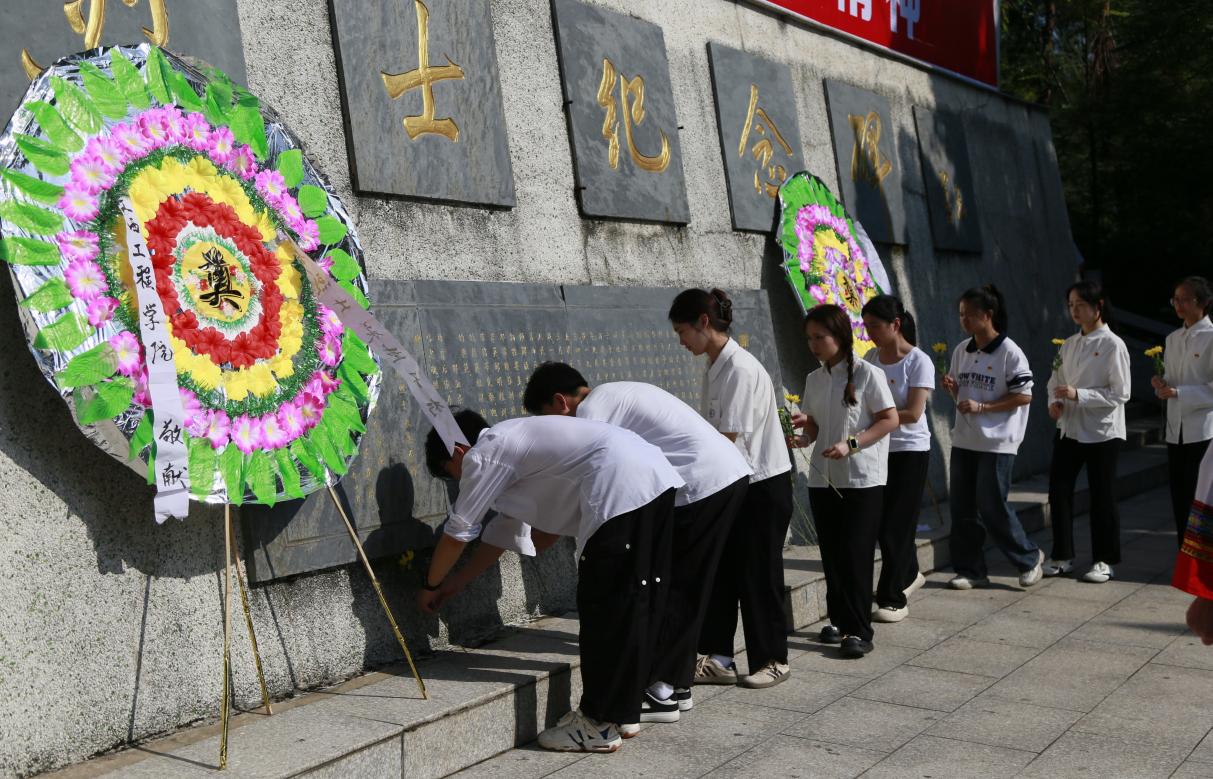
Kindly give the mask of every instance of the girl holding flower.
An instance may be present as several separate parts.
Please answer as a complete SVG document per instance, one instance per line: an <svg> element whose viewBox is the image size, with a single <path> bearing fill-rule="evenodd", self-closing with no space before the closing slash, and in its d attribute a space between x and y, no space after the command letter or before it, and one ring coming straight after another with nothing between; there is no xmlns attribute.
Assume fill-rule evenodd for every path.
<svg viewBox="0 0 1213 779"><path fill-rule="evenodd" d="M1125 344L1107 325L1110 307L1098 282L1082 281L1071 286L1066 293L1069 314L1081 331L1062 341L1048 385L1049 415L1057 424L1050 475L1049 500L1053 531L1052 557L1043 565L1044 576L1055 576L1073 570L1073 492L1079 471L1086 466L1090 490L1090 526L1094 563L1082 580L1097 583L1108 582L1120 560L1119 517L1115 491L1118 452L1126 436L1125 405L1130 395L1129 355Z"/></svg>

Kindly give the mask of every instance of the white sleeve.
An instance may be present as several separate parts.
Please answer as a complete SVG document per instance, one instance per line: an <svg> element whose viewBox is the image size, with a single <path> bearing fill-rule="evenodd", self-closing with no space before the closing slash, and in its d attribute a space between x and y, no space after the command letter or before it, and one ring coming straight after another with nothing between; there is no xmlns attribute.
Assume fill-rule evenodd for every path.
<svg viewBox="0 0 1213 779"><path fill-rule="evenodd" d="M717 397L719 412L718 430L723 433L749 434L755 430L755 412L754 405L758 381L749 371L736 369L736 366L731 366L735 369L722 372Z"/></svg>
<svg viewBox="0 0 1213 779"><path fill-rule="evenodd" d="M874 367L869 373L864 390L864 403L869 413L874 414L890 408L895 408L895 400L884 378L883 370Z"/></svg>
<svg viewBox="0 0 1213 779"><path fill-rule="evenodd" d="M1007 355L1005 380L1007 387L1008 394L1021 394L1032 395L1033 376L1026 356L1020 348L1012 342L1013 348L1008 348Z"/></svg>
<svg viewBox="0 0 1213 779"><path fill-rule="evenodd" d="M473 449L466 455L463 462L463 472L459 483L460 493L450 513L444 529L445 534L464 542L472 541L479 535L483 518L498 496L515 481L515 474L511 466L479 456Z"/></svg>
<svg viewBox="0 0 1213 779"><path fill-rule="evenodd" d="M1130 362L1127 348L1122 344L1118 344L1109 360L1108 382L1106 386L1078 389L1077 403L1082 406L1114 408L1127 402L1130 396Z"/></svg>
<svg viewBox="0 0 1213 779"><path fill-rule="evenodd" d="M929 356L920 350L910 352L913 359L908 379L910 387L934 389L936 385L935 372L935 367Z"/></svg>
<svg viewBox="0 0 1213 779"><path fill-rule="evenodd" d="M531 535L531 528L528 524L509 516L499 514L485 525L481 534L480 539L483 543L530 557L534 557L536 552Z"/></svg>

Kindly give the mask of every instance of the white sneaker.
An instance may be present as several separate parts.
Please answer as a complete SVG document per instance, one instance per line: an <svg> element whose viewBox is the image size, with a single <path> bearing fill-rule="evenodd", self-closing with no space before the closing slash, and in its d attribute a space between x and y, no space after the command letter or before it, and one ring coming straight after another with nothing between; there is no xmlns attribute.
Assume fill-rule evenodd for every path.
<svg viewBox="0 0 1213 779"><path fill-rule="evenodd" d="M780 683L790 676L790 668L788 664L775 661L770 661L756 672L745 677L740 680L740 685L749 688L758 689L770 687Z"/></svg>
<svg viewBox="0 0 1213 779"><path fill-rule="evenodd" d="M640 724L638 723L619 724L619 732L622 739L629 739L637 736L640 732Z"/></svg>
<svg viewBox="0 0 1213 779"><path fill-rule="evenodd" d="M1096 562L1089 571L1082 576L1082 581L1093 583L1105 583L1113 577L1113 569L1108 564L1101 562Z"/></svg>
<svg viewBox="0 0 1213 779"><path fill-rule="evenodd" d="M600 723L583 714L579 709L574 709L560 719L556 725L543 731L538 737L538 744L547 750L577 752L598 752L603 753L616 751L622 745L622 737L616 724L612 723Z"/></svg>
<svg viewBox="0 0 1213 779"><path fill-rule="evenodd" d="M673 696L663 700L656 697L646 689L642 694L640 722L675 723L679 721L681 709L679 703Z"/></svg>
<svg viewBox="0 0 1213 779"><path fill-rule="evenodd" d="M675 688L672 697L678 704L679 710L683 712L692 710L694 705L692 691L690 688Z"/></svg>
<svg viewBox="0 0 1213 779"><path fill-rule="evenodd" d="M893 623L900 622L908 616L908 606L898 608L896 607L881 607L875 610L872 614L872 620L876 622L887 623Z"/></svg>
<svg viewBox="0 0 1213 779"><path fill-rule="evenodd" d="M904 596L908 599L911 594L925 585L926 580L922 573L919 572L909 586L907 586L903 592Z"/></svg>
<svg viewBox="0 0 1213 779"><path fill-rule="evenodd" d="M1043 565L1046 556L1043 550L1038 550L1038 560L1035 566L1028 571L1021 574L1019 580L1021 587L1029 587L1038 583L1041 579L1043 575Z"/></svg>
<svg viewBox="0 0 1213 779"><path fill-rule="evenodd" d="M988 577L971 577L962 575L958 575L948 582L948 586L953 589L960 590L969 590L978 587L983 587L988 586L990 581Z"/></svg>
<svg viewBox="0 0 1213 779"><path fill-rule="evenodd" d="M708 684L729 685L737 683L737 674L735 666L732 664L728 667L723 666L708 654L698 660L695 670L694 684Z"/></svg>
<svg viewBox="0 0 1213 779"><path fill-rule="evenodd" d="M1055 560L1050 558L1044 562L1042 569L1044 577L1052 577L1068 573L1073 570L1073 560Z"/></svg>

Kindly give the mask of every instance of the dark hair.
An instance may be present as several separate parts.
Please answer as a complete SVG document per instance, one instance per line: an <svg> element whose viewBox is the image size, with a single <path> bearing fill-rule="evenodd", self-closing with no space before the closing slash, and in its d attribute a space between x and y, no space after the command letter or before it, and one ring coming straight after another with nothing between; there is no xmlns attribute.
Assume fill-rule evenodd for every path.
<svg viewBox="0 0 1213 779"><path fill-rule="evenodd" d="M1098 282L1093 280L1081 280L1068 287L1065 293L1065 298L1068 304L1069 297L1072 292L1077 294L1079 298L1094 308L1098 313L1100 319L1106 324L1111 325L1112 309L1111 303Z"/></svg>
<svg viewBox="0 0 1213 779"><path fill-rule="evenodd" d="M585 378L575 369L563 362L547 361L537 367L528 380L523 397L523 406L529 413L538 414L543 406L550 402L556 394L574 395L580 388L589 386Z"/></svg>
<svg viewBox="0 0 1213 779"><path fill-rule="evenodd" d="M675 297L668 314L669 321L676 324L684 323L691 324L697 323L700 317L706 314L711 328L719 332L727 333L733 321L732 302L727 293L718 288L713 288L710 292L696 288L683 291Z"/></svg>
<svg viewBox="0 0 1213 779"><path fill-rule="evenodd" d="M960 296L959 300L970 304L990 314L995 330L1000 333L1005 333L1008 326L1008 319L1003 294L992 284L987 284L980 287L971 288L967 290Z"/></svg>
<svg viewBox="0 0 1213 779"><path fill-rule="evenodd" d="M815 323L825 328L834 338L845 355L847 367L847 382L844 395L844 405L853 405L857 403L853 379L854 365L853 334L851 320L844 310L837 305L823 304L810 309L804 320L804 326L806 330L809 323Z"/></svg>
<svg viewBox="0 0 1213 779"><path fill-rule="evenodd" d="M1194 296L1206 314L1213 313L1213 287L1207 279L1201 276L1188 276L1175 285L1177 287L1184 286Z"/></svg>
<svg viewBox="0 0 1213 779"><path fill-rule="evenodd" d="M869 300L862 308L862 315L872 316L885 322L891 324L897 319L900 323L900 332L907 342L913 346L917 345L916 325L913 317L897 297L890 295L879 295Z"/></svg>
<svg viewBox="0 0 1213 779"><path fill-rule="evenodd" d="M431 428L426 438L425 445L426 466L430 474L436 478L442 479L446 478L445 465L452 459L451 455L436 429ZM481 431L490 427L489 423L476 411L464 408L458 410L452 409L456 423L471 445L475 444Z"/></svg>

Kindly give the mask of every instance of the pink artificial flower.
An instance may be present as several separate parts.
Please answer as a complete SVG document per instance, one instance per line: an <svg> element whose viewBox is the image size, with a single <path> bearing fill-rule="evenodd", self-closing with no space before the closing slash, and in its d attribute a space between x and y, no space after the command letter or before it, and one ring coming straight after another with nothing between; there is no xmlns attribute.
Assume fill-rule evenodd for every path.
<svg viewBox="0 0 1213 779"><path fill-rule="evenodd" d="M123 156L125 162L141 158L147 154L148 150L147 141L139 130L127 123L120 123L112 127L110 131L112 139Z"/></svg>
<svg viewBox="0 0 1213 779"><path fill-rule="evenodd" d="M204 434L215 449L221 449L226 446L229 440L229 434L231 427L231 423L227 413L219 409L206 412L206 426Z"/></svg>
<svg viewBox="0 0 1213 779"><path fill-rule="evenodd" d="M278 449L287 445L292 439L288 432L280 422L279 417L275 414L266 414L258 421L262 428L264 445L270 449Z"/></svg>
<svg viewBox="0 0 1213 779"><path fill-rule="evenodd" d="M90 195L95 195L104 189L108 189L113 183L114 177L105 162L98 157L83 155L73 160L71 164L71 181L76 187Z"/></svg>
<svg viewBox="0 0 1213 779"><path fill-rule="evenodd" d="M299 237L299 246L305 251L311 252L317 249L320 245L319 236L319 227L315 221L310 219L302 222L299 226L297 230Z"/></svg>
<svg viewBox="0 0 1213 779"><path fill-rule="evenodd" d="M58 202L58 207L68 218L78 222L88 222L96 218L99 212L98 202L94 195L78 185L73 181L66 186L63 194Z"/></svg>
<svg viewBox="0 0 1213 779"><path fill-rule="evenodd" d="M77 260L86 261L94 260L99 255L99 239L97 235L87 230L78 230L71 232L60 232L55 239L60 249L61 254L69 263Z"/></svg>
<svg viewBox="0 0 1213 779"><path fill-rule="evenodd" d="M304 420L299 406L294 402L284 404L279 410L277 417L278 425L284 430L290 441L300 437L306 430Z"/></svg>
<svg viewBox="0 0 1213 779"><path fill-rule="evenodd" d="M301 209L296 199L288 192L284 192L280 197L278 203L278 208L290 227L298 232L298 228L304 220Z"/></svg>
<svg viewBox="0 0 1213 779"><path fill-rule="evenodd" d="M256 174L256 169L255 158L250 148L246 145L241 145L235 151L233 155L227 164L228 168L242 178L246 180L252 179Z"/></svg>
<svg viewBox="0 0 1213 779"><path fill-rule="evenodd" d="M221 126L216 128L210 133L207 152L214 162L221 165L227 164L235 154L235 141L233 133L229 128Z"/></svg>
<svg viewBox="0 0 1213 779"><path fill-rule="evenodd" d="M334 261L330 254L326 254L315 260L316 264L329 275L331 275L331 271L334 264Z"/></svg>
<svg viewBox="0 0 1213 779"><path fill-rule="evenodd" d="M180 144L184 142L185 136L185 120L184 115L178 106L174 105L168 105L161 109L167 131L168 143L173 144Z"/></svg>
<svg viewBox="0 0 1213 779"><path fill-rule="evenodd" d="M94 261L78 259L69 263L64 272L64 277L73 296L84 301L89 301L104 294L108 288L107 282L100 268Z"/></svg>
<svg viewBox="0 0 1213 779"><path fill-rule="evenodd" d="M152 407L152 402L149 387L149 380L148 373L145 366L136 378L135 385L135 392L132 399L136 403L148 407Z"/></svg>
<svg viewBox="0 0 1213 779"><path fill-rule="evenodd" d="M189 114L185 117L184 144L196 151L203 152L208 151L209 137L211 129L209 124L201 113L194 112Z"/></svg>
<svg viewBox="0 0 1213 779"><path fill-rule="evenodd" d="M138 374L142 369L143 365L142 352L140 343L133 333L125 330L109 338L108 343L115 353L117 360L117 372L123 376L132 377Z"/></svg>
<svg viewBox="0 0 1213 779"><path fill-rule="evenodd" d="M124 162L124 155L112 139L100 136L96 136L89 140L83 152L85 156L96 158L102 163L110 174L115 174L122 169Z"/></svg>
<svg viewBox="0 0 1213 779"><path fill-rule="evenodd" d="M141 114L136 122L148 145L151 150L175 143L169 124L167 115L163 109L152 109Z"/></svg>
<svg viewBox="0 0 1213 779"><path fill-rule="evenodd" d="M201 404L195 393L185 387L178 387L184 413L184 422L187 430L192 437L199 437L205 435L207 430L208 423L206 412L203 411Z"/></svg>
<svg viewBox="0 0 1213 779"><path fill-rule="evenodd" d="M87 308L87 317L90 324L95 328L100 328L112 318L113 313L119 305L119 301L111 297L105 296L99 296L88 301Z"/></svg>
<svg viewBox="0 0 1213 779"><path fill-rule="evenodd" d="M249 454L261 448L264 443L263 431L260 419L246 415L242 415L231 421L230 439L242 453Z"/></svg>
<svg viewBox="0 0 1213 779"><path fill-rule="evenodd" d="M325 335L318 349L319 356L322 363L330 367L335 367L340 363L341 357L341 341L330 335Z"/></svg>
<svg viewBox="0 0 1213 779"><path fill-rule="evenodd" d="M315 395L309 392L303 392L297 400L299 413L303 423L305 430L310 430L316 426L322 419L324 402Z"/></svg>
<svg viewBox="0 0 1213 779"><path fill-rule="evenodd" d="M330 376L325 370L316 370L304 386L303 391L311 394L324 405L323 400L340 385L340 381Z"/></svg>
<svg viewBox="0 0 1213 779"><path fill-rule="evenodd" d="M339 316L332 310L320 304L319 311L319 324L322 331L327 335L338 337L342 335L345 328Z"/></svg>
<svg viewBox="0 0 1213 779"><path fill-rule="evenodd" d="M280 172L271 169L262 171L255 176L255 183L258 190L271 204L277 204L282 196L287 190L284 178Z"/></svg>

